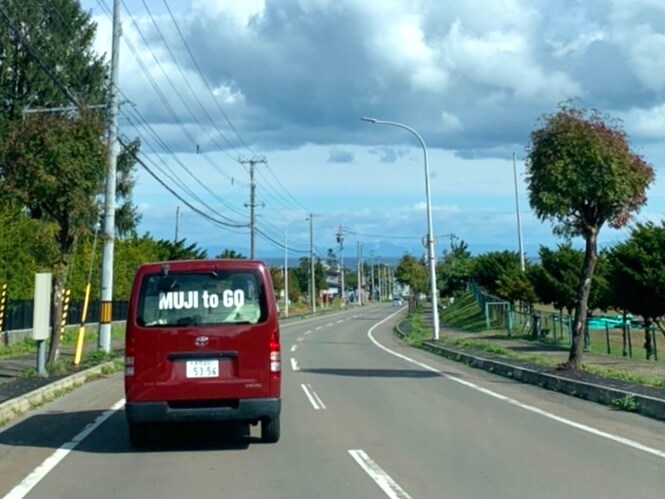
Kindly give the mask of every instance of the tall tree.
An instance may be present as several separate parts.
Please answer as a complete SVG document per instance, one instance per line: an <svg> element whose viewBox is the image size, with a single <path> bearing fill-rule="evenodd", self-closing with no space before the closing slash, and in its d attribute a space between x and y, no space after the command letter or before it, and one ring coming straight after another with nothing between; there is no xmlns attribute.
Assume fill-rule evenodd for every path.
<svg viewBox="0 0 665 499"><path fill-rule="evenodd" d="M653 168L638 154L631 150L628 137L620 123L597 111L579 109L564 103L555 114L545 115L540 118L540 126L531 132L527 147L526 174L530 204L539 219L553 221L555 233L569 237L580 236L585 239L585 252L577 292L572 344L567 362L559 367L566 369L580 369L583 352L583 334L585 328L590 290L598 255L597 246L598 233L606 223L615 228L623 227L630 218L646 201L646 190L654 178Z"/></svg>
<svg viewBox="0 0 665 499"><path fill-rule="evenodd" d="M412 294L425 293L428 288L428 281L427 270L424 264L413 256L409 254L404 254L402 258L401 258L395 271L395 277L398 282L409 286Z"/></svg>
<svg viewBox="0 0 665 499"><path fill-rule="evenodd" d="M526 290L530 288L530 284L526 275L521 272L519 256L517 252L509 251L490 251L477 256L473 259L473 263L471 271L472 277L478 284L482 288L488 292L507 300L512 301L519 299L526 300L529 299L517 290Z"/></svg>
<svg viewBox="0 0 665 499"><path fill-rule="evenodd" d="M215 257L215 258L220 259L246 259L247 257L243 255L239 252L237 252L233 249L225 248L222 252Z"/></svg>
<svg viewBox="0 0 665 499"><path fill-rule="evenodd" d="M105 104L109 86L104 56L95 52L96 24L77 0L0 0L4 15L0 23L0 188L4 197L20 204L32 218L55 225L54 233L57 250L52 265L54 276L54 315L59 318L67 261L77 239L86 232L90 232L99 219L98 199L103 189L103 174L105 170L106 142L103 124L105 120L104 111L97 108ZM137 210L127 203L133 184L132 174L132 155L119 160L119 233L130 233L138 220ZM53 327L48 360L53 361L58 357L59 336ZM67 94L74 95L80 106L77 111L66 111L72 105ZM131 147L139 148L135 141Z"/></svg>
<svg viewBox="0 0 665 499"><path fill-rule="evenodd" d="M53 263L53 275L54 317L60 317L67 264L77 238L88 232L98 218L99 208L97 197L103 186L105 146L100 140L101 122L86 113L79 117L39 115L30 117L21 127L13 126L2 145L5 162L0 167L0 192L25 208L30 217L56 226L54 230L56 253ZM49 350L49 362L57 360L60 336L54 327Z"/></svg>
<svg viewBox="0 0 665 499"><path fill-rule="evenodd" d="M450 250L444 251L442 260L437 264L438 288L444 296L452 296L465 290L471 275L473 260L469 251L467 243L462 240L456 242L453 238Z"/></svg>
<svg viewBox="0 0 665 499"><path fill-rule="evenodd" d="M650 358L655 351L651 340L650 329L653 324L657 325L665 336L665 219L659 226L652 223L637 223L628 240L615 246L608 255L608 276L615 306L640 316L644 319L646 358Z"/></svg>

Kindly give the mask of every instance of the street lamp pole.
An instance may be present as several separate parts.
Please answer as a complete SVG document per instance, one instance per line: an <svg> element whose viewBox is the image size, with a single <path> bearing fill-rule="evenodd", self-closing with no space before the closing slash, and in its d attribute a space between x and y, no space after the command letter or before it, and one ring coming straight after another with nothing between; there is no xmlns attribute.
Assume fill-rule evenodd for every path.
<svg viewBox="0 0 665 499"><path fill-rule="evenodd" d="M438 341L440 331L436 282L435 254L433 229L431 207L428 156L426 144L422 138L415 130L404 124L398 122L379 120L375 118L361 117L361 120L376 124L386 125L398 127L406 130L413 134L417 139L422 147L424 156L425 181L426 191L427 219L428 231L427 238L428 258L430 282L430 288L433 312L433 319L434 339Z"/></svg>
<svg viewBox="0 0 665 499"><path fill-rule="evenodd" d="M285 250L284 259L284 303L285 317L288 318L289 309L288 274L289 271L288 266L288 232L285 228L284 235L284 246Z"/></svg>
<svg viewBox="0 0 665 499"><path fill-rule="evenodd" d="M522 227L521 222L519 201L518 190L518 182L516 164L516 155L513 151L513 162L514 184L515 191L516 213L517 217L518 237L518 244L520 256L520 263L522 272L525 272L525 257L523 245Z"/></svg>

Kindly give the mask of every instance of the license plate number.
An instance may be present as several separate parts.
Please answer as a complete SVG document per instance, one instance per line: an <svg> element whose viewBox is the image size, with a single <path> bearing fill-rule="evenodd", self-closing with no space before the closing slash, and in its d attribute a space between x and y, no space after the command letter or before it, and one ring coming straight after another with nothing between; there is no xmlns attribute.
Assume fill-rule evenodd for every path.
<svg viewBox="0 0 665 499"><path fill-rule="evenodd" d="M186 366L186 378L204 378L219 377L219 360L203 360L201 361L187 361Z"/></svg>

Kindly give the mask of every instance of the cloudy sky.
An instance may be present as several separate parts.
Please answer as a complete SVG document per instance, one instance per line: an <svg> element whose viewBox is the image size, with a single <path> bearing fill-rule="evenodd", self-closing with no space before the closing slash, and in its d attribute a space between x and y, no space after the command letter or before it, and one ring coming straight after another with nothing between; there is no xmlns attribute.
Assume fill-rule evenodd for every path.
<svg viewBox="0 0 665 499"><path fill-rule="evenodd" d="M318 255L335 245L335 232L341 224L346 232L346 252L355 252L357 240L378 256L422 253L421 237L426 233L425 182L422 151L414 136L398 128L360 122L361 115L408 124L422 135L429 152L434 231L439 255L449 244L449 233L467 241L473 253L518 248L512 153L517 155L519 201L527 256L534 256L540 244L556 245L550 225L537 221L529 207L523 173L524 148L540 114L554 112L558 103L571 98L622 119L634 147L656 168L656 179L638 219L659 221L665 212L665 4L660 0L257 0L124 0L121 13L123 32L120 57L121 132L128 137L141 136L144 160L170 187L214 222L193 211L140 168L134 196L143 216L140 229L159 237L174 238L176 210L180 206L179 236L215 252L226 247L249 253L248 215L249 172L237 158L265 157L267 163L256 166L258 257L278 256L287 230L290 248L308 250L308 213L314 213L314 238ZM99 24L97 50L110 55L112 0L82 0ZM599 239L604 246L624 239L627 232L604 228Z"/></svg>

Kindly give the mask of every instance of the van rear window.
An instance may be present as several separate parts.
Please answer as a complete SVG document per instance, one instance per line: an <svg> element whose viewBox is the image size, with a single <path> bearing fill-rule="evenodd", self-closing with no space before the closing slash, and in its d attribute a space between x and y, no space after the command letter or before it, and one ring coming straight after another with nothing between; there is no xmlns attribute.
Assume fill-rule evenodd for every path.
<svg viewBox="0 0 665 499"><path fill-rule="evenodd" d="M145 275L142 280L136 316L137 325L148 327L227 324L253 324L265 321L268 313L263 281L259 272L250 270L234 271L217 270L197 273L172 272L167 274L153 274Z"/></svg>

